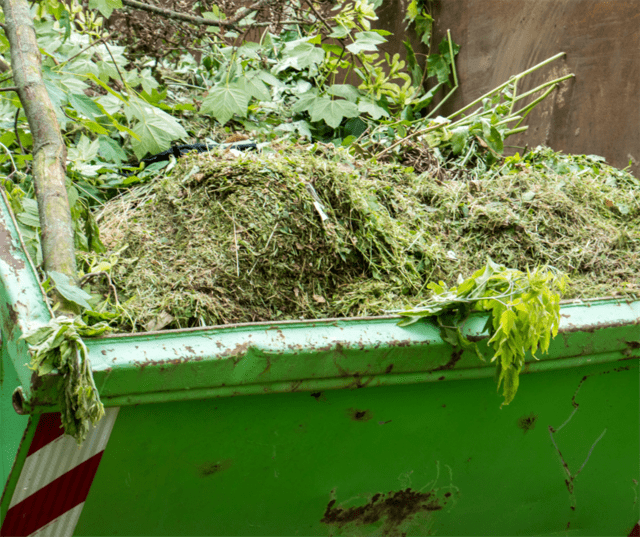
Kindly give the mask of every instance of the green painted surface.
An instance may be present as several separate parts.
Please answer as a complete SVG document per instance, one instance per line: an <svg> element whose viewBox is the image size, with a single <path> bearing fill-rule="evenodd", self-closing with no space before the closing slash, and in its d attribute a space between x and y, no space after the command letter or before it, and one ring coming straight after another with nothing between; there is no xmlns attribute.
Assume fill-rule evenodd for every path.
<svg viewBox="0 0 640 537"><path fill-rule="evenodd" d="M12 362L4 347L0 345L1 364L0 369L0 466L1 487L6 483L20 445L21 440L29 420L29 416L25 415L21 416L16 413L12 404L12 392L19 384L19 380Z"/></svg>
<svg viewBox="0 0 640 537"><path fill-rule="evenodd" d="M76 531L76 535L385 535L545 535L626 535L638 519L639 439L638 403L639 399L638 362L634 359L523 375L517 399L502 411L492 378L310 393L271 394L122 407ZM562 459L574 475L583 466L569 493ZM326 522L322 522L330 500L335 499ZM554 447L549 427L557 429Z"/></svg>

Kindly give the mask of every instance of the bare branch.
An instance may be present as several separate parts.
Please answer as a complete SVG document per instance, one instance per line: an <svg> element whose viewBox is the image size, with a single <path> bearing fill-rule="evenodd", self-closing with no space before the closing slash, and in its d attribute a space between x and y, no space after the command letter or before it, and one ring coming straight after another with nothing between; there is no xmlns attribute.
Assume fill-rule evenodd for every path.
<svg viewBox="0 0 640 537"><path fill-rule="evenodd" d="M229 20L213 20L191 15L176 12L134 0L122 0L123 4L129 7L157 14L167 18L189 22L194 24L224 27L234 27L234 23Z"/></svg>
<svg viewBox="0 0 640 537"><path fill-rule="evenodd" d="M18 92L18 88L13 86L9 87L0 88L0 92Z"/></svg>
<svg viewBox="0 0 640 537"><path fill-rule="evenodd" d="M29 6L25 0L1 0L5 19L6 33L10 46L13 78L33 136L33 162L32 167L41 227L41 243L45 270L60 272L76 280L76 269L73 227L66 187L66 150L55 111L42 78L41 55ZM65 314L77 312L77 307L59 295L57 300Z"/></svg>

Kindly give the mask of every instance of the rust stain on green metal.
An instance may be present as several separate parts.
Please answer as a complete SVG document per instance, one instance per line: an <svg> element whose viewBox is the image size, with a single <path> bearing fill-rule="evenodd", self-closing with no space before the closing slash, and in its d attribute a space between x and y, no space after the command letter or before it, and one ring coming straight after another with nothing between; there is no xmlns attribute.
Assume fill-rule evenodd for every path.
<svg viewBox="0 0 640 537"><path fill-rule="evenodd" d="M391 537L406 535L404 528L408 523L414 522L414 518L421 513L442 510L446 502L441 502L433 490L428 492L421 492L406 488L406 489L384 494L378 492L372 496L369 502L362 506L345 508L336 505L336 499L331 499L326 508L321 522L334 527L348 534L360 533L356 530L360 526L368 526L381 523L380 534ZM448 493L447 499L452 494Z"/></svg>
<svg viewBox="0 0 640 537"><path fill-rule="evenodd" d="M233 460L229 458L230 459L226 459L214 462L209 462L199 465L198 470L200 476L204 478L208 477L231 468L233 464Z"/></svg>

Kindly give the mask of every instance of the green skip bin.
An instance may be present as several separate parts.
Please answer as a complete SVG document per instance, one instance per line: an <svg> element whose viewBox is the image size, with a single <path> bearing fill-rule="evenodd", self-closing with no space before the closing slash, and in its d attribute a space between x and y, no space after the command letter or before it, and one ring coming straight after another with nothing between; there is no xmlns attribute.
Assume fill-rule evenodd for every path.
<svg viewBox="0 0 640 537"><path fill-rule="evenodd" d="M484 363L471 348L463 351L441 338L440 328L431 319L400 327L396 316L253 323L85 338L94 380L106 412L80 445L63 431L57 401L63 387L57 369L38 377L28 366L32 357L23 335L51 321L51 313L4 199L0 205L0 308L2 361L0 371L1 471L4 484L1 535L363 535L638 535L639 510L639 412L640 302L617 299L575 300L562 303L559 332L544 355L526 357L516 398L506 406L496 386L484 314L475 314L460 327L467 339L477 343Z"/></svg>

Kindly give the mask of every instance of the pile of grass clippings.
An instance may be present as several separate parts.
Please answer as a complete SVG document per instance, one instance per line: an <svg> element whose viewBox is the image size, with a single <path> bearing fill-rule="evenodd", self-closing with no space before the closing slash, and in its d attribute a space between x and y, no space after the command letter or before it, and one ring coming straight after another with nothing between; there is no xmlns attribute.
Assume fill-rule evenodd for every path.
<svg viewBox="0 0 640 537"><path fill-rule="evenodd" d="M522 270L548 264L569 274L571 281L566 298L640 294L640 182L629 173L606 166L596 157L571 157L540 148L522 157L510 157L490 172L447 180L397 165L358 160L343 151L319 146L292 146L268 153L254 154L211 153L182 157L171 172L132 195L108 203L101 216L101 235L112 259L116 251L120 258L111 270L111 278L126 312L117 321L121 330L147 330L257 321L379 315L389 310L413 306L426 298L429 281L455 282L459 273L466 277L491 258L497 263Z"/></svg>

